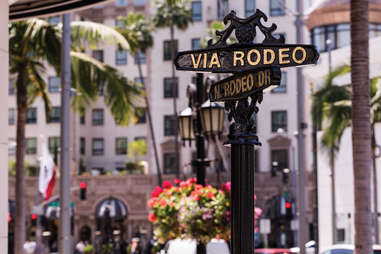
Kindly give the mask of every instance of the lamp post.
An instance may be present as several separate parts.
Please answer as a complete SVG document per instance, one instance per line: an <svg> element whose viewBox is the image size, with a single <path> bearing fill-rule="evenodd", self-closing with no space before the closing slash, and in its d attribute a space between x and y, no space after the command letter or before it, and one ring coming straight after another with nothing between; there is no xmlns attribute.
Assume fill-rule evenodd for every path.
<svg viewBox="0 0 381 254"><path fill-rule="evenodd" d="M206 175L205 171L207 166L209 166L210 161L206 159L205 144L205 138L214 138L222 133L224 117L224 108L216 103L212 103L208 100L205 101L205 90L207 90L208 86L212 79L208 77L205 83L203 74L197 73L196 87L194 84L190 84L187 89L187 93L189 101L189 104L187 108L181 112L178 118L179 126L179 132L182 140L191 143L192 139L196 141L196 150L197 156L191 163L196 169L197 183L205 186L205 179Z"/></svg>

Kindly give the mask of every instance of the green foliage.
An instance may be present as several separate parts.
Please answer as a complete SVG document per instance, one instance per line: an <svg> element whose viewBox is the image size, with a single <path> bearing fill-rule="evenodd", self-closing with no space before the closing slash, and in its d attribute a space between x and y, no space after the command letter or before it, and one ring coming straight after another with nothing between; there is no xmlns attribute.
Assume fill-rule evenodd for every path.
<svg viewBox="0 0 381 254"><path fill-rule="evenodd" d="M28 176L37 176L38 166L36 165L30 164L29 162L25 161L24 160L25 175ZM8 163L8 175L11 177L15 177L16 175L16 161L12 160L9 160Z"/></svg>
<svg viewBox="0 0 381 254"><path fill-rule="evenodd" d="M211 43L216 43L220 38L220 36L217 36L216 32L225 30L225 25L223 22L219 21L213 21L207 30L207 36L204 37L201 41L201 48L206 48L208 45L209 40L210 42ZM232 44L237 43L237 42L236 38L232 37L230 37L229 39L228 37L227 43L228 45Z"/></svg>
<svg viewBox="0 0 381 254"><path fill-rule="evenodd" d="M128 155L127 153L128 158L129 158L135 162L139 162L143 156L145 156L147 152L147 143L145 139L140 139L129 143L128 146Z"/></svg>
<svg viewBox="0 0 381 254"><path fill-rule="evenodd" d="M183 0L155 0L155 6L157 9L156 13L153 19L154 26L157 28L162 28L175 27L181 30L185 30L192 21L192 13L189 7L189 1Z"/></svg>
<svg viewBox="0 0 381 254"><path fill-rule="evenodd" d="M101 248L102 249L101 252L103 254L112 254L113 252L112 244L111 243L109 244L103 244Z"/></svg>
<svg viewBox="0 0 381 254"><path fill-rule="evenodd" d="M147 49L153 47L154 40L152 35L153 27L151 22L146 18L144 14L140 13L129 13L127 16L118 18L122 25L121 27L117 27L116 30L121 33L128 42L130 47L129 52L135 55L138 51L145 53Z"/></svg>
<svg viewBox="0 0 381 254"><path fill-rule="evenodd" d="M93 254L95 250L93 246L91 245L86 245L84 249L83 250L83 254Z"/></svg>

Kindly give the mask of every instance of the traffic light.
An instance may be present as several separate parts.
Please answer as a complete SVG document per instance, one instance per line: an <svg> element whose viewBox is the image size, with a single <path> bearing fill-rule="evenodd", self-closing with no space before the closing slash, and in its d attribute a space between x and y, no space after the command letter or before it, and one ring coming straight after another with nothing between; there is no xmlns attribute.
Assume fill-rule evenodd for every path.
<svg viewBox="0 0 381 254"><path fill-rule="evenodd" d="M285 202L286 216L285 214L286 219L291 220L293 219L293 203L291 201L287 201Z"/></svg>
<svg viewBox="0 0 381 254"><path fill-rule="evenodd" d="M31 216L32 222L32 226L36 226L37 216L36 214L32 214Z"/></svg>
<svg viewBox="0 0 381 254"><path fill-rule="evenodd" d="M86 182L81 182L80 185L80 200L86 200L86 192L87 186Z"/></svg>

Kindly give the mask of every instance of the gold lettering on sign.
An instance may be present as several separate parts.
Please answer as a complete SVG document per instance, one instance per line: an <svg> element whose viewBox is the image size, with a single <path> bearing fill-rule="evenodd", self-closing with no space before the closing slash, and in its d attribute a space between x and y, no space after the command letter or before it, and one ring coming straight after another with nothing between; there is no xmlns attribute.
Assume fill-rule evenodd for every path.
<svg viewBox="0 0 381 254"><path fill-rule="evenodd" d="M265 70L265 76L266 82L265 80L266 85L270 85L271 83L271 81L270 70Z"/></svg>
<svg viewBox="0 0 381 254"><path fill-rule="evenodd" d="M219 99L221 97L220 92L220 90L218 86L215 86L214 89L214 95L215 99Z"/></svg>
<svg viewBox="0 0 381 254"><path fill-rule="evenodd" d="M206 68L207 66L207 53L202 54L204 55L203 64L203 68Z"/></svg>
<svg viewBox="0 0 381 254"><path fill-rule="evenodd" d="M285 59L285 58L289 58L289 50L291 49L287 48L282 48L284 49L279 49L279 63L282 64L286 64L290 63L290 60L289 59Z"/></svg>
<svg viewBox="0 0 381 254"><path fill-rule="evenodd" d="M194 68L198 68L198 67L200 63L202 54L199 54L197 60L197 62L196 62L194 54L191 54L191 57L193 65Z"/></svg>
<svg viewBox="0 0 381 254"><path fill-rule="evenodd" d="M247 82L247 76L243 76L242 79L242 92L246 92L247 90L247 86L246 88Z"/></svg>
<svg viewBox="0 0 381 254"><path fill-rule="evenodd" d="M234 95L235 93L235 84L234 80L231 80L230 83L230 90L229 88L230 92L230 96Z"/></svg>
<svg viewBox="0 0 381 254"><path fill-rule="evenodd" d="M253 75L251 74L250 73L247 77L247 90L250 91L252 90L254 83Z"/></svg>
<svg viewBox="0 0 381 254"><path fill-rule="evenodd" d="M292 57L293 61L298 64L300 64L304 62L306 58L306 50L302 47L297 47L293 50ZM296 57L296 53L297 51L301 51L302 53L302 57L301 59L297 59Z"/></svg>
<svg viewBox="0 0 381 254"><path fill-rule="evenodd" d="M243 61L244 53L243 51L234 51L233 54L233 66L237 66L237 61L240 61L240 66L243 66L244 64L244 59Z"/></svg>
<svg viewBox="0 0 381 254"><path fill-rule="evenodd" d="M241 91L241 81L240 81L236 83L235 84L235 93L238 95Z"/></svg>
<svg viewBox="0 0 381 254"><path fill-rule="evenodd" d="M215 65L218 67L221 67L217 53L213 53L210 61L209 68L212 68L214 64Z"/></svg>
<svg viewBox="0 0 381 254"><path fill-rule="evenodd" d="M247 55L247 60L250 65L256 65L260 62L261 58L260 52L256 49L253 49L249 51ZM252 61L251 57L252 53L254 53L258 56L257 57L255 61Z"/></svg>
<svg viewBox="0 0 381 254"><path fill-rule="evenodd" d="M271 49L264 49L263 53L264 55L264 64L272 64L274 62L275 58L275 52ZM270 55L270 58L267 57Z"/></svg>
<svg viewBox="0 0 381 254"><path fill-rule="evenodd" d="M230 83L226 82L224 84L224 93L225 97L229 95L229 84Z"/></svg>
<svg viewBox="0 0 381 254"><path fill-rule="evenodd" d="M258 72L258 87L262 87L264 84L264 78L263 71L259 71L261 72Z"/></svg>

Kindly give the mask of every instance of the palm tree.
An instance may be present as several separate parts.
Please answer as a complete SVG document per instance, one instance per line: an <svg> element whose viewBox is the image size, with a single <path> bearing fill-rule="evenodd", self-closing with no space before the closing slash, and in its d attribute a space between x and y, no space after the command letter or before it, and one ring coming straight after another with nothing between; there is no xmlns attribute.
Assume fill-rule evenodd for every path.
<svg viewBox="0 0 381 254"><path fill-rule="evenodd" d="M369 1L365 0L351 0L350 14L351 36L351 76L353 93L352 98L352 135L353 157L354 181L354 193L355 209L354 218L355 238L354 242L356 254L372 254L372 225L371 202L371 192L370 188L371 184L371 137L370 114L369 68Z"/></svg>
<svg viewBox="0 0 381 254"><path fill-rule="evenodd" d="M349 93L347 99L339 99L335 102L327 103L324 108L324 114L328 120L329 123L323 133L322 142L332 142L337 143L337 148L340 142L340 139L346 127L352 126L351 113L352 109L351 90L348 89ZM371 98L370 109L371 137L372 162L373 176L373 201L374 213L377 220L378 208L378 202L377 197L378 191L377 178L376 155L377 146L376 141L375 123L381 122L381 86L380 77L375 77L370 80L370 94ZM378 226L375 222L375 235L376 243L378 240Z"/></svg>
<svg viewBox="0 0 381 254"><path fill-rule="evenodd" d="M333 103L339 100L348 99L350 98L349 91L344 87L334 85L333 82L334 78L349 72L350 68L347 66L343 66L329 73L322 88L321 88L313 94L312 112L312 117L313 125L321 129L325 118L328 118L327 113L328 112L323 110L326 104ZM339 149L340 139L344 130L348 126L345 123L343 127L341 122L336 125L330 126L326 128L322 138L322 148L328 151L329 157L329 163L331 170L331 192L332 226L332 243L336 243L336 202L335 179L335 152Z"/></svg>
<svg viewBox="0 0 381 254"><path fill-rule="evenodd" d="M15 254L22 254L25 240L24 162L25 140L25 128L28 107L38 96L42 97L45 104L46 119L49 119L50 103L46 91L46 83L43 78L46 63L54 67L57 73L60 73L60 63L61 31L60 26L53 26L44 20L36 19L26 21L14 22L9 27L10 74L16 81L17 122L16 169L16 205L15 228ZM79 84L80 91L84 96L80 99L84 101L97 98L95 92L98 84L107 84L107 94L105 100L115 118L116 122L122 124L127 124L131 119L135 97L140 92L137 88L114 69L97 61L81 52L72 52L72 84ZM116 42L128 49L128 44L124 37L112 29L102 25L90 22L72 22L73 49L79 49L86 39L91 45L101 41Z"/></svg>
<svg viewBox="0 0 381 254"><path fill-rule="evenodd" d="M157 0L155 4L157 9L156 13L153 19L154 26L157 28L170 28L171 50L171 60L173 61L176 53L175 50L174 29L185 30L192 21L192 15L191 11L187 6L188 1L176 0ZM174 114L177 118L176 86L173 86L173 106ZM179 168L179 161L178 136L178 131L176 127L175 138L175 150L178 163ZM176 78L175 77L175 67L172 63L172 79ZM177 177L179 177L180 172L178 167L177 173Z"/></svg>
<svg viewBox="0 0 381 254"><path fill-rule="evenodd" d="M140 53L145 54L147 50L153 46L154 41L152 35L152 25L149 21L145 19L145 15L140 13L138 14L130 13L125 17L118 18L122 25L122 27L116 28L125 38L129 43L130 49L130 53L134 54L137 61L139 74L141 82L144 80L142 70L141 62L139 57ZM159 186L161 186L162 180L160 166L157 149L155 136L153 126L150 103L148 99L147 89L145 84L141 84L144 88L145 91L144 95L150 131L154 153L157 171L158 181Z"/></svg>

